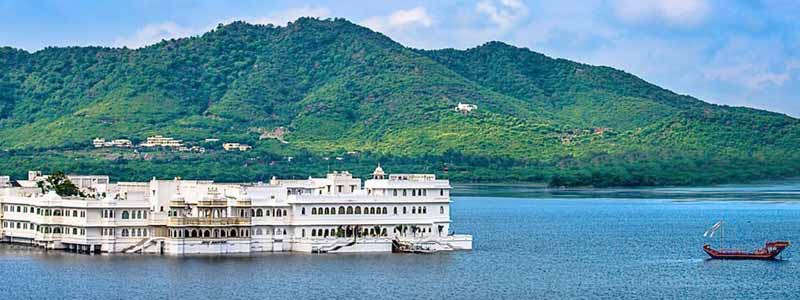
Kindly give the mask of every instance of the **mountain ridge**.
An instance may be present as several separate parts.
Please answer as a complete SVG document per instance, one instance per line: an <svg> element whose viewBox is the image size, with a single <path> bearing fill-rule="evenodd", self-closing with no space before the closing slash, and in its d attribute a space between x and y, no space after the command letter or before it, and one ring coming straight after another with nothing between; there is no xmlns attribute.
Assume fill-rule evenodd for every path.
<svg viewBox="0 0 800 300"><path fill-rule="evenodd" d="M238 21L194 37L166 40L138 49L93 47L46 48L32 53L7 47L0 48L0 149L0 160L18 175L26 168L50 168L54 165L69 170L109 170L117 177L160 176L192 172L192 165L219 180L252 180L283 172L299 175L319 174L327 165L367 172L369 166L386 159L411 170L426 170L458 180L471 181L500 180L549 181L555 185L656 185L727 182L797 175L798 162L792 148L800 142L800 121L789 116L767 111L712 104L653 85L632 74L609 67L582 64L495 41L464 50L449 49L427 50L408 48L381 34L342 19L323 20L302 18L283 26L253 25ZM95 137L141 139L154 133L172 136L200 145L206 137L254 144L254 152L197 154L153 152L149 158L109 149L91 150L90 140ZM279 127L287 128L286 144L258 136ZM220 159L245 170L239 176L213 169ZM477 112L460 115L452 109L459 102L478 104ZM670 164L708 175L665 174ZM308 160L288 162L285 157L305 155ZM55 157L37 163L36 159L42 152ZM729 170L731 165L744 165L748 170ZM344 157L335 163L321 158Z"/></svg>

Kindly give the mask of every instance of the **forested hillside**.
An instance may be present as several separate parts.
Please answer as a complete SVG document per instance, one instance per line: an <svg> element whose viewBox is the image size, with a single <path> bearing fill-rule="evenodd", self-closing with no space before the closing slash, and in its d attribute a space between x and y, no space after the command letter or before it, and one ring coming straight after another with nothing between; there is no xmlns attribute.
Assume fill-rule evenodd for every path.
<svg viewBox="0 0 800 300"><path fill-rule="evenodd" d="M0 173L19 176L29 169L78 173L105 173L122 180L177 176L232 181L264 180L273 175L303 177L346 168L363 177L379 160L391 172L430 172L458 181L540 181L559 186L659 185L734 182L797 176L800 166L796 146L800 144L800 121L772 112L712 105L656 86L623 71L553 58L525 49L494 41L468 50L420 50L407 48L382 35L342 19L326 20L302 18L283 27L230 23L197 37L165 41L140 49L89 47L49 48L32 52L0 47ZM156 133L209 149L203 153L159 150L92 148L92 138L126 138L138 143ZM255 146L248 152L221 151L221 142L239 142ZM476 104L478 109L467 114L453 110L458 103ZM278 127L285 131L279 140L271 133Z"/></svg>

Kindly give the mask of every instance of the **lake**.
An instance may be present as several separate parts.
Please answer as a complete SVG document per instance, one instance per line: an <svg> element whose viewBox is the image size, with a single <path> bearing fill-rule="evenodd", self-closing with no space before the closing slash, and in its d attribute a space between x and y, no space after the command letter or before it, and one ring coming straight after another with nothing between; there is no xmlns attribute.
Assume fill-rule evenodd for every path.
<svg viewBox="0 0 800 300"><path fill-rule="evenodd" d="M458 186L453 199L452 212L453 230L474 235L474 250L430 255L398 254L332 254L320 255L288 253L225 257L173 257L126 255L84 255L53 251L46 252L21 246L0 245L0 294L5 299L101 298L108 299L169 299L182 298L205 299L285 298L290 299L738 299L800 299L800 244L789 248L780 261L711 261L701 249L704 231L718 220L725 219L725 245L749 250L761 246L766 239L786 239L800 243L800 183L795 181L753 185L733 185L702 188L666 188L558 190L521 186Z"/></svg>

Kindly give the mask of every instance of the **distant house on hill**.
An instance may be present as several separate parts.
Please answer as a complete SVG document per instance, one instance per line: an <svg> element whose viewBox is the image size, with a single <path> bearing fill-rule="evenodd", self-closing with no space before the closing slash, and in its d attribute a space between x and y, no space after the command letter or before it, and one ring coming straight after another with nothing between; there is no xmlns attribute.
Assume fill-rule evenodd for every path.
<svg viewBox="0 0 800 300"><path fill-rule="evenodd" d="M95 148L109 147L113 147L128 148L133 147L133 145L131 141L127 139L115 139L109 142L102 138L97 138L93 139L92 143Z"/></svg>
<svg viewBox="0 0 800 300"><path fill-rule="evenodd" d="M222 145L224 150L229 151L236 151L234 150L243 151L248 151L252 149L252 146L244 144L236 143L225 143Z"/></svg>
<svg viewBox="0 0 800 300"><path fill-rule="evenodd" d="M182 141L174 139L170 137L165 137L161 135L157 135L148 137L145 143L140 144L141 147L179 147L183 146Z"/></svg>
<svg viewBox="0 0 800 300"><path fill-rule="evenodd" d="M472 112L473 110L477 110L477 105L465 103L461 103L459 102L455 108L456 111L466 114Z"/></svg>

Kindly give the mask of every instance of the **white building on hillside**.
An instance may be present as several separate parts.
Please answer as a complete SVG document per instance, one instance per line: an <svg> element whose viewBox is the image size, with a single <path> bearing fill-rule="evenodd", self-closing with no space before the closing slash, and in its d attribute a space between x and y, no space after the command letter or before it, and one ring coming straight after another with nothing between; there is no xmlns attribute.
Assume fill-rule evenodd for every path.
<svg viewBox="0 0 800 300"><path fill-rule="evenodd" d="M477 110L477 105L464 103L458 103L456 107L455 108L456 111L463 113L468 113L474 111L472 110Z"/></svg>
<svg viewBox="0 0 800 300"><path fill-rule="evenodd" d="M165 137L161 135L156 135L147 138L146 142L140 144L141 147L179 147L183 146L182 141L169 137Z"/></svg>
<svg viewBox="0 0 800 300"><path fill-rule="evenodd" d="M1 241L34 245L45 248L93 252L157 253L178 255L200 253L238 253L280 251L319 252L386 252L397 250L416 252L446 251L472 248L472 236L450 234L450 183L427 174L400 174L386 175L379 166L370 180L363 182L347 172L333 172L322 178L295 180L272 179L269 183L247 184L218 183L201 180L163 180L153 179L148 182L108 182L107 176L68 176L89 196L85 197L61 197L52 192L43 193L34 183L47 177L33 172L32 177L18 185L0 187L0 203L2 207L0 235Z"/></svg>

